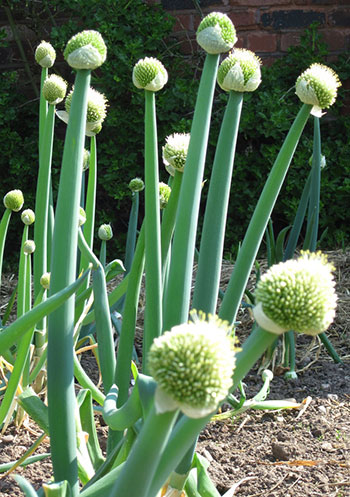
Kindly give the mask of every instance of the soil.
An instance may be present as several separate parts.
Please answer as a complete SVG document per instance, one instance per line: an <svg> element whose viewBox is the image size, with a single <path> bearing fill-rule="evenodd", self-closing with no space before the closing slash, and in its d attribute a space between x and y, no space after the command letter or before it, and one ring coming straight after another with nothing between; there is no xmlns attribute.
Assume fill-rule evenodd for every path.
<svg viewBox="0 0 350 497"><path fill-rule="evenodd" d="M237 416L232 416L227 405L223 406L222 419L209 423L200 436L197 451L210 461L209 473L221 496L231 488L230 496L261 497L341 497L350 496L350 374L349 311L350 252L329 252L329 258L337 268L337 287L339 302L336 320L327 333L341 359L341 364L334 363L319 340L299 335L296 345L297 368L298 376L297 380L285 380L279 357L280 347L269 367L275 371L267 400L293 399L302 405L295 409L267 411L248 410ZM0 439L0 464L18 459L40 435L39 429L29 422L28 426L17 427L10 425ZM50 460L46 459L15 471L27 478L37 488L50 479L52 472ZM262 386L261 375L255 369L244 379L247 398L253 397ZM0 497L23 495L11 476L0 477ZM237 328L237 335L242 343L251 325L251 316L245 311L238 317L241 323ZM84 367L96 375L96 368L93 356L88 353L84 355ZM49 443L47 438L34 453L49 452ZM233 267L227 264L223 269L223 287ZM99 430L103 440L105 432L102 426Z"/></svg>

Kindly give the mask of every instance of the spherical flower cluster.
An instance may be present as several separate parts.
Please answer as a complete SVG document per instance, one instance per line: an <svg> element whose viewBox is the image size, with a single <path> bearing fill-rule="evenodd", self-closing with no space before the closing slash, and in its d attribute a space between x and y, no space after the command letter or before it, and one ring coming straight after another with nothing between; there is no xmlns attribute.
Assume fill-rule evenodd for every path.
<svg viewBox="0 0 350 497"><path fill-rule="evenodd" d="M220 87L225 91L248 92L255 91L261 82L261 69L260 71L261 62L259 58L251 51L243 49L235 49L233 53L228 56L221 64L218 70L217 80Z"/></svg>
<svg viewBox="0 0 350 497"><path fill-rule="evenodd" d="M198 318L194 321L177 326L155 339L150 349L148 358L150 371L157 383L157 387L155 395L155 404L157 412L164 412L179 409L186 415L193 418L201 418L216 410L218 405L226 396L232 384L232 376L235 364L235 352L234 341L230 335L227 324L211 316L207 321Z"/></svg>
<svg viewBox="0 0 350 497"><path fill-rule="evenodd" d="M24 202L24 199L23 194L21 190L12 190L5 195L3 199L4 206L8 209L17 212L21 210Z"/></svg>
<svg viewBox="0 0 350 497"><path fill-rule="evenodd" d="M306 251L296 260L290 260L274 265L261 277L256 290L256 305L253 311L257 323L265 330L278 334L290 330L311 335L316 335L326 330L334 319L337 299L335 291L335 282L332 274L333 266L327 262L327 257L319 252L313 253Z"/></svg>
<svg viewBox="0 0 350 497"><path fill-rule="evenodd" d="M163 160L166 169L170 175L174 176L176 170L183 172L187 156L190 138L190 133L174 133L166 138L166 143L162 150Z"/></svg>
<svg viewBox="0 0 350 497"><path fill-rule="evenodd" d="M42 91L44 97L48 102L48 103L52 105L56 105L62 101L65 98L67 89L67 82L62 78L55 74L51 74L44 82Z"/></svg>
<svg viewBox="0 0 350 497"><path fill-rule="evenodd" d="M150 57L146 57L146 58L139 60L136 64L133 69L132 78L133 83L137 88L151 91L155 92L161 90L168 80L168 74L162 63L158 59Z"/></svg>
<svg viewBox="0 0 350 497"><path fill-rule="evenodd" d="M302 102L313 106L312 114L318 117L321 117L323 109L329 108L335 101L337 96L337 89L341 84L337 75L331 68L321 64L317 63L313 64L299 76L296 82L296 93Z"/></svg>
<svg viewBox="0 0 350 497"><path fill-rule="evenodd" d="M159 184L159 193L160 209L162 209L166 208L167 205L170 197L171 191L171 187L165 183L161 182Z"/></svg>
<svg viewBox="0 0 350 497"><path fill-rule="evenodd" d="M50 284L50 280L51 274L50 272L46 272L41 276L40 281L41 286L45 289L49 289Z"/></svg>
<svg viewBox="0 0 350 497"><path fill-rule="evenodd" d="M69 40L64 51L64 56L68 64L75 69L82 69L93 70L103 64L106 59L107 49L103 39L99 32L92 30L86 30L75 35Z"/></svg>
<svg viewBox="0 0 350 497"><path fill-rule="evenodd" d="M34 240L26 240L23 245L23 250L26 255L28 255L32 254L35 250L36 246Z"/></svg>
<svg viewBox="0 0 350 497"><path fill-rule="evenodd" d="M198 44L209 54L220 54L229 51L237 41L236 32L233 24L227 15L219 12L212 12L203 19L198 27L196 36Z"/></svg>
<svg viewBox="0 0 350 497"><path fill-rule="evenodd" d="M98 234L99 238L103 241L108 241L113 237L113 233L112 228L110 224L103 224L99 227L98 232Z"/></svg>
<svg viewBox="0 0 350 497"><path fill-rule="evenodd" d="M37 46L35 53L35 59L38 64L44 68L48 68L52 67L54 63L56 58L56 54L55 50L50 43L43 41Z"/></svg>
<svg viewBox="0 0 350 497"><path fill-rule="evenodd" d="M30 209L24 209L21 214L21 218L22 222L26 225L30 225L34 223L35 221L35 213Z"/></svg>
<svg viewBox="0 0 350 497"><path fill-rule="evenodd" d="M128 186L130 190L134 193L139 192L143 190L145 186L143 181L141 178L135 177L137 178L134 178L130 181Z"/></svg>

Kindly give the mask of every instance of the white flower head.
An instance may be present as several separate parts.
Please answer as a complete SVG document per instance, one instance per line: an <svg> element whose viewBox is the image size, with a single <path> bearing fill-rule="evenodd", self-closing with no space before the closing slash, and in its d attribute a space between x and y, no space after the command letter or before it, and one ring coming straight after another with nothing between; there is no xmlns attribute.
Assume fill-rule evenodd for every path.
<svg viewBox="0 0 350 497"><path fill-rule="evenodd" d="M55 74L53 74L45 79L42 90L44 98L48 101L48 103L52 105L56 105L61 102L65 98L67 89L67 82L62 78Z"/></svg>
<svg viewBox="0 0 350 497"><path fill-rule="evenodd" d="M139 60L133 69L132 78L133 83L137 88L151 91L155 92L161 90L168 80L168 74L164 66L158 59L150 57L146 57L146 58Z"/></svg>
<svg viewBox="0 0 350 497"><path fill-rule="evenodd" d="M205 17L201 22L197 30L196 39L197 37L197 42L208 54L220 54L229 51L237 41L236 32L233 24L227 15L219 12L212 12Z"/></svg>
<svg viewBox="0 0 350 497"><path fill-rule="evenodd" d="M30 209L24 209L21 214L21 218L22 222L26 225L30 225L34 223L35 221L35 213Z"/></svg>
<svg viewBox="0 0 350 497"><path fill-rule="evenodd" d="M16 212L20 211L22 208L24 203L24 199L23 194L21 190L11 190L4 196L3 201L4 205L6 208Z"/></svg>
<svg viewBox="0 0 350 497"><path fill-rule="evenodd" d="M92 30L86 30L75 35L69 40L64 51L64 57L70 66L75 69L81 69L92 70L102 65L106 58L107 53L107 49L103 39L99 32Z"/></svg>
<svg viewBox="0 0 350 497"><path fill-rule="evenodd" d="M35 59L38 64L42 67L44 68L48 68L52 67L54 63L56 58L56 54L55 50L49 42L43 41L37 46L35 53Z"/></svg>
<svg viewBox="0 0 350 497"><path fill-rule="evenodd" d="M233 53L228 56L221 64L218 70L217 80L220 87L226 91L247 92L251 92L257 89L261 82L261 69L260 71L261 62L259 58L251 51L243 49L235 49Z"/></svg>
<svg viewBox="0 0 350 497"><path fill-rule="evenodd" d="M337 95L337 89L341 84L337 75L331 68L321 64L316 63L313 64L299 76L296 82L296 94L302 102L313 106L311 113L317 117L322 117L322 110L328 108L335 102Z"/></svg>
<svg viewBox="0 0 350 497"><path fill-rule="evenodd" d="M319 252L313 253L306 251L299 258L274 265L261 277L256 290L256 306L253 311L257 323L265 330L278 334L290 330L311 335L316 335L326 330L334 319L337 299L335 291L335 283L332 272L334 268L331 264L327 262L327 257Z"/></svg>
<svg viewBox="0 0 350 497"><path fill-rule="evenodd" d="M156 409L158 413L180 409L186 416L194 418L201 418L216 410L218 405L227 395L232 384L232 377L235 364L235 352L234 341L230 335L228 324L210 315L207 320L197 317L191 322L176 326L161 336L155 339L150 349L148 358L150 371L157 383L155 398Z"/></svg>
<svg viewBox="0 0 350 497"><path fill-rule="evenodd" d="M108 241L113 237L113 233L112 228L110 224L103 224L99 227L98 232L98 234L99 238L103 241Z"/></svg>
<svg viewBox="0 0 350 497"><path fill-rule="evenodd" d="M190 133L175 133L166 137L166 143L162 150L163 161L166 169L170 175L174 176L176 170L183 172L186 161L188 150L190 138Z"/></svg>

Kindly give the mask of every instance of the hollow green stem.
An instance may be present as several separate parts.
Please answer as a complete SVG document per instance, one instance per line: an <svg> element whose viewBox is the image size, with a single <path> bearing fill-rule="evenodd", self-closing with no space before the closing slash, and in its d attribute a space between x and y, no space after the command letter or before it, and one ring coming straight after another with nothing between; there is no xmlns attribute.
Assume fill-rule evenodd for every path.
<svg viewBox="0 0 350 497"><path fill-rule="evenodd" d="M165 298L164 325L163 330L169 330L173 326L187 321L190 297L193 259L194 255L200 199L210 122L212 102L214 93L219 56L207 54L198 92L191 132L191 136L188 150L187 159L185 164L177 214L169 273L167 292Z"/></svg>
<svg viewBox="0 0 350 497"><path fill-rule="evenodd" d="M231 323L235 321L236 316L249 276L252 267L273 208L287 172L302 132L307 121L311 110L311 105L303 104L287 136L272 168L258 202L250 222L237 258L235 266L233 271L220 308L219 314L220 318L228 321Z"/></svg>
<svg viewBox="0 0 350 497"><path fill-rule="evenodd" d="M73 363L74 299L70 298L56 311L49 316L48 323L48 398L51 448L55 481L67 480L72 487L72 497L76 496L79 492L75 428L75 421L71 411L75 408L75 401ZM50 290L50 294L54 295L74 281L76 273L78 226L78 216L85 135L85 128L87 109L87 96L90 80L90 70L78 70L76 76L63 154L62 164L56 211L53 245Z"/></svg>
<svg viewBox="0 0 350 497"><path fill-rule="evenodd" d="M313 153L312 160L312 166L311 179L310 194L307 221L307 231L312 222L312 230L310 238L309 246L305 247L311 251L316 251L318 234L319 216L320 193L321 171L321 143L320 124L320 120L318 117L314 117Z"/></svg>
<svg viewBox="0 0 350 497"><path fill-rule="evenodd" d="M156 116L155 99L155 93L151 91L145 90L145 274L145 288L147 304L145 310L143 345L144 372L147 371L147 355L154 338L161 334L162 326L162 287L161 264L160 223L159 192L158 157L157 140Z"/></svg>
<svg viewBox="0 0 350 497"><path fill-rule="evenodd" d="M222 124L216 150L206 206L201 240L197 273L192 307L197 310L201 310L207 314L215 314L220 281L221 265L224 240L231 181L238 130L244 94L231 91Z"/></svg>
<svg viewBox="0 0 350 497"><path fill-rule="evenodd" d="M48 75L48 68L42 67L41 74L40 96L39 105L39 155L41 152L41 148L43 140L45 125L46 118L48 110L48 103L46 99L44 98L42 90L43 89L43 85Z"/></svg>

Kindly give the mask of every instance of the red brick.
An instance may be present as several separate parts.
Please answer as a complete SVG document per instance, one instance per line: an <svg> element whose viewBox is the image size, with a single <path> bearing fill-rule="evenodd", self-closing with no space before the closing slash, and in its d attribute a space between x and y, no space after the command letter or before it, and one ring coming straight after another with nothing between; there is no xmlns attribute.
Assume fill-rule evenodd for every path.
<svg viewBox="0 0 350 497"><path fill-rule="evenodd" d="M253 32L247 34L248 47L247 48L255 52L275 52L277 49L277 35L272 33L262 32Z"/></svg>
<svg viewBox="0 0 350 497"><path fill-rule="evenodd" d="M327 44L330 50L333 51L343 50L347 48L346 46L347 44L347 38L346 34L350 33L346 33L344 29L328 29L330 30L321 31L322 36L324 40Z"/></svg>
<svg viewBox="0 0 350 497"><path fill-rule="evenodd" d="M252 26L256 25L256 11L252 10L240 10L238 11L234 10L229 13L228 14L234 25L238 30L241 27Z"/></svg>
<svg viewBox="0 0 350 497"><path fill-rule="evenodd" d="M175 16L176 22L173 29L174 32L185 31L193 31L194 27L193 26L193 17L191 13L187 14L179 14Z"/></svg>
<svg viewBox="0 0 350 497"><path fill-rule="evenodd" d="M261 7L267 6L269 7L274 5L283 6L288 5L292 5L295 3L291 0L230 0L230 4L233 6L254 7L260 8Z"/></svg>
<svg viewBox="0 0 350 497"><path fill-rule="evenodd" d="M301 33L299 32L290 32L281 35L280 45L280 49L282 52L286 52L290 46L294 46L299 44L300 40L300 37Z"/></svg>

